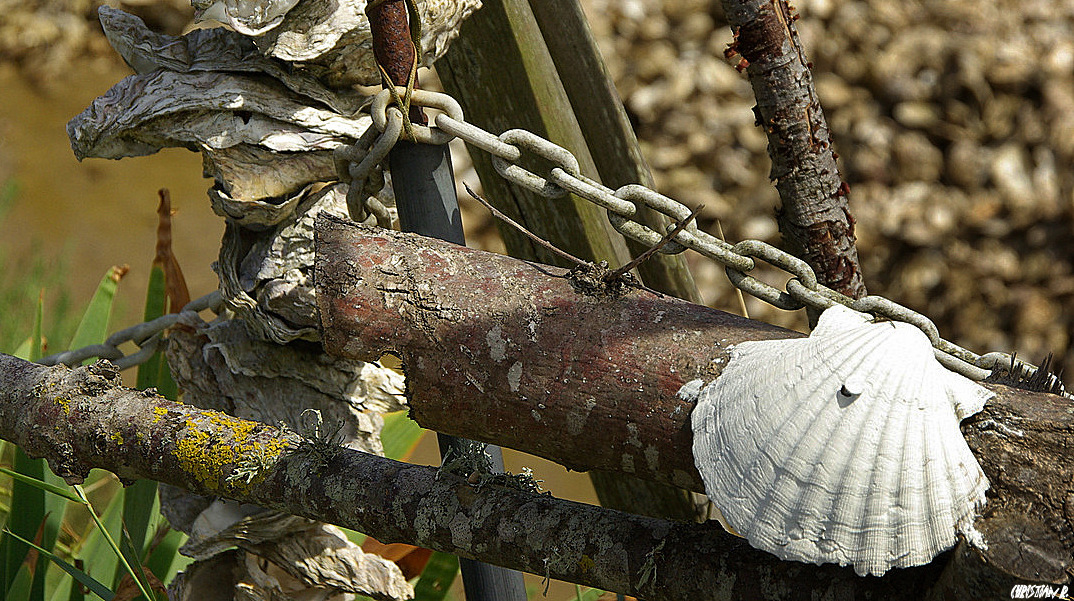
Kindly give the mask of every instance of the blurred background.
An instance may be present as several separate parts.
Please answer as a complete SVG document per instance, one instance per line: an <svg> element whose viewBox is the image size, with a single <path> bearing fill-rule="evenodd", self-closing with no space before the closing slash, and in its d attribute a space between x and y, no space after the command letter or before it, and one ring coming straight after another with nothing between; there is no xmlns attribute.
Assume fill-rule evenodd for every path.
<svg viewBox="0 0 1074 601"><path fill-rule="evenodd" d="M803 17L797 22L847 181L866 281L871 293L886 295L934 318L943 335L977 352L1004 349L1036 362L1051 351L1072 374L1074 357L1069 351L1074 313L1074 8L1072 0L923 0L894 3L878 0L805 0L795 5ZM53 266L64 273L46 293L54 300L86 298L111 263L132 266L122 291L117 325L137 320L152 252L157 188L169 187L177 210L175 248L195 297L216 286L210 269L223 224L209 209L197 154L176 148L151 157L114 161L73 159L63 125L129 71L103 38L94 13L101 0L2 0L0 15L0 177L2 282L19 273ZM732 36L716 0L582 0L661 192L691 205L705 204L701 222L713 232L719 219L729 241L752 238L778 242L773 214L778 200L769 180L765 136L754 124L752 92L746 78L723 53ZM177 34L190 25L191 9L186 0L109 0L114 5L139 15L156 30ZM732 311L738 306L720 268L691 257L708 304ZM467 203L471 245L502 249L487 215ZM802 316L746 300L752 317L792 327L803 328ZM4 335L15 325L6 318L0 328Z"/></svg>
<svg viewBox="0 0 1074 601"><path fill-rule="evenodd" d="M1074 353L1070 352L1074 311L1074 0L906 0L804 0L794 3L802 17L797 22L846 179L866 283L871 293L883 295L932 317L945 337L976 352L1006 350L1035 363L1051 352L1068 374L1074 373ZM107 44L95 19L100 0L0 0L0 346L27 337L39 289L46 289L45 333L66 341L74 324L64 307L84 305L111 264L129 264L112 329L139 322L155 239L157 188L171 189L175 251L195 298L217 287L211 267L224 225L210 209L198 154L178 149L124 161L74 160L64 124L130 71ZM723 53L732 38L718 0L583 0L591 25L653 171L659 191L692 206L705 204L700 224L715 235L719 223L730 242L752 237L778 244L774 213L779 202L770 181L765 136L754 124L752 91L746 78ZM107 3L139 15L155 30L178 35L191 24L192 12L186 0L111 0ZM692 255L689 259L708 305L738 313L738 302L720 267ZM587 479L529 458L510 458L514 469L529 464L557 495L593 502ZM499 251L503 246L488 215L461 194L470 245ZM747 298L750 317L804 330L804 314L784 312ZM462 146L455 147L459 179L475 183ZM435 86L435 76L424 74L426 86Z"/></svg>

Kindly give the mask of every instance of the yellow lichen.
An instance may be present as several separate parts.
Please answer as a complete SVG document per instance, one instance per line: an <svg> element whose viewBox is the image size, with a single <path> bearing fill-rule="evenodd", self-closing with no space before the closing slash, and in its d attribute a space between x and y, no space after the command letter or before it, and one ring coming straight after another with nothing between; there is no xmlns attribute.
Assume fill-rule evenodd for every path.
<svg viewBox="0 0 1074 601"><path fill-rule="evenodd" d="M224 486L242 493L247 492L251 486L262 481L267 472L287 448L286 440L278 439L265 442L251 439L251 435L260 426L255 422L241 420L222 413L213 412L207 415L189 416L175 449L175 455L185 471L193 476L209 490L218 491ZM230 472L229 477L222 481L221 476Z"/></svg>
<svg viewBox="0 0 1074 601"><path fill-rule="evenodd" d="M57 404L59 404L63 410L65 415L70 415L70 399L64 398L59 396L56 400Z"/></svg>
<svg viewBox="0 0 1074 601"><path fill-rule="evenodd" d="M168 410L163 407L156 407L152 410L155 416L152 423L158 423L162 418L168 414Z"/></svg>
<svg viewBox="0 0 1074 601"><path fill-rule="evenodd" d="M110 435L110 439L116 444L122 446L124 441L122 435L118 432L116 432Z"/></svg>
<svg viewBox="0 0 1074 601"><path fill-rule="evenodd" d="M583 555L579 562L579 567L583 573L586 573L595 566L594 560L587 555Z"/></svg>

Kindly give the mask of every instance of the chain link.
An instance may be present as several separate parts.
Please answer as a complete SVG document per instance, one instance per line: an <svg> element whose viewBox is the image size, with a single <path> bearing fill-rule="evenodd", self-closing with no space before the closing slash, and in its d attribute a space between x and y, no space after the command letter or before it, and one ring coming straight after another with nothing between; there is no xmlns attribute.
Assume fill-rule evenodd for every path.
<svg viewBox="0 0 1074 601"><path fill-rule="evenodd" d="M132 367L146 362L160 349L164 331L178 323L184 314L201 312L208 309L219 315L223 303L220 292L215 291L190 302L178 313L173 313L117 331L108 337L105 342L51 355L40 359L38 363L45 365L64 364L70 366L78 365L91 358L108 359L121 369ZM126 356L118 347L127 342L133 342L140 350Z"/></svg>
<svg viewBox="0 0 1074 601"><path fill-rule="evenodd" d="M434 127L413 125L414 141L440 145L456 138L490 154L496 171L507 180L546 198L558 198L570 193L605 209L614 228L620 233L650 247L692 212L687 206L642 185L630 184L613 190L581 174L577 158L566 149L523 129L511 129L497 136L464 120L462 108L453 97L440 93L414 89L411 104L442 111L433 118ZM837 303L862 312L915 325L928 336L942 365L975 381L987 377L993 367L1005 363L1023 367L1033 374L1037 368L998 351L979 355L941 338L935 324L926 316L878 295L855 300L818 282L814 271L806 262L761 240L747 240L731 245L689 224L659 251L671 255L690 249L723 265L730 281L739 289L781 309L796 310L808 306L822 311ZM390 104L391 90L383 90L369 106L374 125L353 146L337 149L335 157L340 178L351 182L352 194L348 193L348 207L354 220L375 221L383 226L390 217L386 208L376 200L378 167L402 134L402 113ZM123 369L144 362L158 350L165 329L180 321L178 312L116 332L105 343L41 358L40 363L73 365L94 357L110 359ZM793 275L782 290L749 275L759 260ZM672 223L662 233L636 220L639 204L668 217ZM189 303L181 312L220 311L221 299L217 291ZM546 176L538 174L518 164L528 152L552 164ZM140 347L140 351L126 356L117 347L130 340Z"/></svg>
<svg viewBox="0 0 1074 601"><path fill-rule="evenodd" d="M681 203L643 186L632 184L613 190L581 174L578 161L568 150L525 130L511 129L498 136L465 121L458 103L445 94L416 90L411 103L444 111L432 120L443 135L435 138L439 144L457 138L490 154L496 171L507 180L544 197L559 198L569 192L606 210L612 226L623 235L647 245L655 245L673 225L660 232L636 220L639 204L667 216L673 224L687 217L692 211ZM736 287L774 306L788 310L810 307L823 310L837 303L859 311L915 325L926 334L936 350L937 359L949 369L975 380L986 378L994 366L1013 361L1010 354L995 352L979 355L941 338L937 327L928 317L883 297L875 296L853 299L818 282L815 272L806 262L761 240L747 240L731 245L699 229L692 223L673 237L673 241L660 251L672 255L690 249L725 266L728 277ZM793 275L781 290L750 275L759 260ZM375 127L388 122L390 91L381 91L372 106ZM519 164L526 154L536 155L553 164L546 175L537 174ZM1033 372L1037 367L1016 361Z"/></svg>

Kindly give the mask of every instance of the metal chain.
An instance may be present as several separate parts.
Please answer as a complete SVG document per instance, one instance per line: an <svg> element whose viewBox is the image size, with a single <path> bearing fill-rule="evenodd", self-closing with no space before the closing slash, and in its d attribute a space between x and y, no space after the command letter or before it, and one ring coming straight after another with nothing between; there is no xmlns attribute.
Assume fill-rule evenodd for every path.
<svg viewBox="0 0 1074 601"><path fill-rule="evenodd" d="M657 244L667 232L659 232L635 220L639 203L671 219L667 231L692 213L687 206L642 185L630 184L614 190L581 174L577 158L568 150L525 130L515 128L496 135L464 120L461 105L450 95L422 90L412 90L411 104L442 111L434 117L435 127L414 124L412 134L417 143L442 144L457 138L490 154L496 171L507 180L546 198L558 198L570 193L604 208L613 227L623 235L649 246ZM1014 359L1009 353L993 352L979 355L940 337L937 326L926 316L883 297L873 295L855 300L818 282L814 271L806 262L761 240L745 240L733 245L704 232L691 222L658 252L675 255L689 248L723 265L731 284L759 299L786 311L811 307L822 311L836 304L917 326L929 337L938 360L949 369L978 381L988 376L993 367L1005 362L1035 374L1037 367ZM337 171L356 191L348 196L348 206L353 218L384 224L388 212L374 196L377 186L376 169L400 136L403 117L398 108L390 105L392 91L387 89L379 93L370 106L373 125L354 146L340 148L336 153ZM191 302L181 311L113 333L104 343L44 357L38 363L74 365L93 357L109 359L122 369L146 362L159 349L164 330L179 322L182 313L211 309L218 314L222 303L218 290ZM749 274L760 260L792 275L783 291ZM553 164L547 175L535 174L518 163L527 152ZM132 340L141 350L126 356L117 346Z"/></svg>
<svg viewBox="0 0 1074 601"><path fill-rule="evenodd" d="M512 129L496 135L465 121L460 104L449 95L421 90L413 90L411 104L442 111L432 120L436 127L414 125L416 141L440 145L457 138L492 155L492 162L497 172L507 180L544 197L558 198L570 193L604 208L613 227L623 235L650 246L658 243L666 232L659 232L636 220L638 202L668 217L672 225L686 218L692 212L685 205L644 186L633 184L614 190L581 174L578 160L570 151L526 130ZM781 309L794 310L809 307L821 310L840 304L856 310L915 325L927 335L934 348L937 359L947 368L975 380L986 378L994 366L1013 361L1010 354L995 352L979 355L940 337L937 327L928 317L886 298L874 295L853 299L818 282L814 271L806 262L761 240L746 240L732 245L701 230L692 222L659 251L666 254L675 254L689 248L723 265L729 279L737 288ZM392 90L383 90L370 106L374 127L393 143L399 136L389 124L403 117L398 109L389 105ZM793 275L782 291L750 275L759 260ZM546 175L535 174L518 163L527 154L538 156L553 165ZM1032 374L1038 368L1018 360L1013 365L1022 366Z"/></svg>
<svg viewBox="0 0 1074 601"><path fill-rule="evenodd" d="M208 309L219 315L223 303L220 292L215 291L190 302L178 313L173 313L117 331L107 338L105 342L51 355L38 360L39 364L49 365L64 364L70 366L78 365L87 359L96 358L108 359L118 367L124 369L145 363L159 350L163 339L164 330L173 326L182 319L184 314L195 313ZM126 356L118 347L129 341L137 345L139 350Z"/></svg>

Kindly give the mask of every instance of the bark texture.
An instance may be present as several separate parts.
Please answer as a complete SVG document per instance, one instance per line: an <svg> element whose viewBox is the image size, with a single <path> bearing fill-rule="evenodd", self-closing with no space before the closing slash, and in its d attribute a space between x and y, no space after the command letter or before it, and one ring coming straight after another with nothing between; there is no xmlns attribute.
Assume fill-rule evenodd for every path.
<svg viewBox="0 0 1074 601"><path fill-rule="evenodd" d="M617 471L702 492L704 488L691 459L690 403L675 393L690 379L717 377L729 356L731 346L746 339L785 338L799 334L638 288L628 288L620 294L576 292L568 271L389 231L359 228L342 220L319 220L316 241L318 260L316 278L327 352L348 357L378 358L388 351L400 354L405 365L412 417L428 429L460 436L464 430L552 460L578 471L597 469Z"/></svg>
<svg viewBox="0 0 1074 601"><path fill-rule="evenodd" d="M482 9L460 27L460 36L436 66L446 91L461 102L469 121L495 134L515 127L531 131L573 152L583 174L613 186L639 182L634 176L648 175L620 103L600 64L599 52L588 36L588 27L576 3L515 0L486 0ZM508 181L495 172L490 155L470 149L474 164L490 200L534 233L581 258L621 265L644 250L615 231L599 207L573 196L550 200ZM668 508L678 508L673 515L688 519L696 515L696 506L683 491L640 481L629 476L594 471L590 476L602 504L638 513L665 515ZM637 268L646 285L694 301L698 294L681 256L659 254ZM519 232L506 226L500 228L509 254L524 259L556 264L562 259L537 246ZM548 174L549 164L525 152L521 164L538 174ZM638 218L659 231L666 225L665 218L646 209L639 211Z"/></svg>
<svg viewBox="0 0 1074 601"><path fill-rule="evenodd" d="M317 287L327 351L363 360L388 352L400 354L406 367L412 416L424 426L537 454L577 470L616 470L698 491L705 490L692 460L690 417L694 402L678 397L679 388L694 378L717 378L733 345L741 341L792 337L799 334L633 287L618 295L578 292L566 271L392 232L361 227L327 217L317 223ZM1025 580L1059 582L1069 578L1074 559L1074 407L1067 398L988 384L996 395L983 412L963 422L962 430L990 481L989 503L976 525L988 541L987 562ZM979 560L957 568L962 575L986 568Z"/></svg>
<svg viewBox="0 0 1074 601"><path fill-rule="evenodd" d="M768 138L768 149L772 164L771 177L783 203L777 217L787 251L807 261L816 272L820 282L853 298L863 297L866 291L855 248L854 223L848 204L849 188L839 173L829 131L814 86L809 63L793 23L799 17L787 0L723 0L722 4L735 37L727 53L741 55L757 100L756 115Z"/></svg>
<svg viewBox="0 0 1074 601"><path fill-rule="evenodd" d="M19 445L32 457L47 457L52 469L72 483L82 482L91 468L107 469L126 479L147 478L356 529L385 542L403 541L479 560L658 601L712 598L796 598L803 589L836 598L868 598L919 599L939 572L937 565L895 572L883 579L858 579L849 568L783 562L722 531L719 525L679 523L571 502L494 483L473 485L459 476L351 450L302 440L292 432L169 401L155 394L121 387L118 370L106 362L74 369L40 366L0 353L0 437Z"/></svg>

